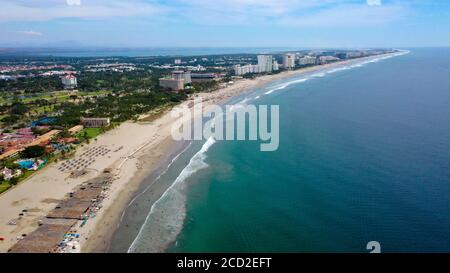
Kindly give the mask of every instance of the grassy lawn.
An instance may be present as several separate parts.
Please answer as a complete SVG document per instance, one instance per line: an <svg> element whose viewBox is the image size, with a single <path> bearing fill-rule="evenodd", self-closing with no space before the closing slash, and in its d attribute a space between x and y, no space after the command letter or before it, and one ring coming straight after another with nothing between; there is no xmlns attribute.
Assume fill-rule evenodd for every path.
<svg viewBox="0 0 450 273"><path fill-rule="evenodd" d="M86 131L88 138L94 138L98 136L101 132L101 128L86 128L81 131L81 132L76 135L78 137L83 137Z"/></svg>
<svg viewBox="0 0 450 273"><path fill-rule="evenodd" d="M5 182L1 182L0 185L0 193L4 192L5 191L11 187L11 185L9 183Z"/></svg>
<svg viewBox="0 0 450 273"><path fill-rule="evenodd" d="M38 107L32 110L32 114L40 115L41 114L45 113L47 110L47 113L49 113L53 111L53 105L48 105L50 106L44 106Z"/></svg>
<svg viewBox="0 0 450 273"><path fill-rule="evenodd" d="M40 99L51 100L55 99L59 102L65 102L71 100L70 97L71 92L67 91L55 91L53 92L49 92L32 94L28 94L29 97L23 98L19 100L23 102L24 103L29 103ZM107 94L113 93L111 91L101 90L100 91L90 92L85 92L81 91L73 94L80 96L78 97L89 97ZM0 105L12 103L12 97L0 96Z"/></svg>
<svg viewBox="0 0 450 273"><path fill-rule="evenodd" d="M102 91L88 92L84 92L82 91L78 92L78 95L83 96L95 96L107 94L113 93L110 91L100 90Z"/></svg>
<svg viewBox="0 0 450 273"><path fill-rule="evenodd" d="M36 171L28 170L22 170L23 172L24 173L20 176L18 181L16 182L19 183L25 180L29 177L35 173L36 173ZM0 193L4 192L9 189L12 185L8 182L6 181L2 181L4 182L0 182Z"/></svg>

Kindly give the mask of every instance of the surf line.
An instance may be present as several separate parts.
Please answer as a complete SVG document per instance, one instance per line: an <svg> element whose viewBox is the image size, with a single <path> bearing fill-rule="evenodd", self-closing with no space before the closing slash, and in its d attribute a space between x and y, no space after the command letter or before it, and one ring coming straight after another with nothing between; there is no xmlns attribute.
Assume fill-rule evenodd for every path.
<svg viewBox="0 0 450 273"><path fill-rule="evenodd" d="M154 214L155 208L160 202L166 198L171 191L173 191L176 186L184 181L193 174L199 170L207 167L208 166L204 160L206 159L206 153L209 149L216 142L212 137L204 143L202 147L190 160L188 164L181 172L172 184L163 194L156 202L154 202L150 209L150 212L148 213L144 222L141 226L137 235L130 246L127 252L129 253L133 252L140 237L151 216Z"/></svg>

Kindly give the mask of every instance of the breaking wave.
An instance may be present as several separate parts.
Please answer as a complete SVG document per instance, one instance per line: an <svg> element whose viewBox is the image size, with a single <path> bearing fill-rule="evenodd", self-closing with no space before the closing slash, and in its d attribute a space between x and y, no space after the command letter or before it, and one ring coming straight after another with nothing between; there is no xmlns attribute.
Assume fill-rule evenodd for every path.
<svg viewBox="0 0 450 273"><path fill-rule="evenodd" d="M207 152L212 145L216 142L213 138L209 138L203 145L201 149L191 158L187 166L181 172L170 187L164 193L152 206L143 224L140 229L138 234L130 246L127 252L162 252L169 243L174 241L182 228L186 213L185 203L186 204L185 186L185 182L188 177L200 170L209 167L205 161Z"/></svg>
<svg viewBox="0 0 450 273"><path fill-rule="evenodd" d="M326 76L326 74L331 74L342 71L348 70L365 66L367 64L379 62L379 61L410 53L409 51L401 51L401 52L394 54L386 56L374 58L369 60L363 61L349 65L347 65L340 67L335 68L316 73L308 77L304 77L300 79L290 81L277 86L273 87L264 93L264 95L268 95L276 91L284 89L290 85L292 84L304 82L310 79L315 78L322 78Z"/></svg>
<svg viewBox="0 0 450 273"><path fill-rule="evenodd" d="M270 94L276 91L284 89L290 85L292 84L304 82L308 80L310 78L304 78L300 79L287 82L274 88L273 88L263 94Z"/></svg>

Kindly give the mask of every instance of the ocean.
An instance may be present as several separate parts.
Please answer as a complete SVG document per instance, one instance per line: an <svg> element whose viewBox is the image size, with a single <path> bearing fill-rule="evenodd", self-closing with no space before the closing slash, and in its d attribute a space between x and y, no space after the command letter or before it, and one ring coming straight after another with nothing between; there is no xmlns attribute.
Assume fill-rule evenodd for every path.
<svg viewBox="0 0 450 273"><path fill-rule="evenodd" d="M276 82L235 99L232 103L275 104L280 106L280 141L278 151L261 153L258 141L196 141L187 146L171 163L158 179L171 182L172 186L153 206L149 206L145 192L136 198L133 212L124 214L126 225L122 224L112 241L111 251L146 252L164 251L169 252L368 252L366 246L369 241L380 242L382 252L450 252L450 48L412 49L408 54L304 75L298 78Z"/></svg>

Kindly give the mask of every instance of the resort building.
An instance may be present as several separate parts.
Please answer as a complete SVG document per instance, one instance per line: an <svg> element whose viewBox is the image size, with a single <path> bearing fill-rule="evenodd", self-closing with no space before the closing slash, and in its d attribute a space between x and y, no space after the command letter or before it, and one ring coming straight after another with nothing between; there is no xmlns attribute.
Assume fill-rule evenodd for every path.
<svg viewBox="0 0 450 273"><path fill-rule="evenodd" d="M172 72L171 77L165 78L160 78L159 81L159 85L165 89L169 89L173 91L177 91L182 90L184 89L184 85L192 82L191 77L191 72L189 71L185 71L177 70Z"/></svg>
<svg viewBox="0 0 450 273"><path fill-rule="evenodd" d="M24 143L18 141L14 141L11 146L0 155L0 160L16 155L27 147L39 145L44 145L48 144L50 140L61 132L60 130L52 130L42 135L35 138L31 141L28 141Z"/></svg>
<svg viewBox="0 0 450 273"><path fill-rule="evenodd" d="M84 128L83 125L77 125L69 129L68 130L69 134L74 135L80 132Z"/></svg>
<svg viewBox="0 0 450 273"><path fill-rule="evenodd" d="M330 63L332 62L339 61L340 59L336 57L332 56L320 56L319 59L319 63L322 64Z"/></svg>
<svg viewBox="0 0 450 273"><path fill-rule="evenodd" d="M291 53L288 53L283 55L283 67L286 69L291 69L295 67L295 54Z"/></svg>
<svg viewBox="0 0 450 273"><path fill-rule="evenodd" d="M216 74L214 73L193 73L192 72L191 77L192 82L204 82L213 81L217 79L218 78Z"/></svg>
<svg viewBox="0 0 450 273"><path fill-rule="evenodd" d="M36 138L36 140L35 140L26 146L32 146L45 144L49 141L54 137L58 135L61 131L62 130L52 130Z"/></svg>
<svg viewBox="0 0 450 273"><path fill-rule="evenodd" d="M70 74L68 75L66 75L61 78L63 84L65 89L73 89L77 87L77 79L74 75Z"/></svg>
<svg viewBox="0 0 450 273"><path fill-rule="evenodd" d="M358 58L363 56L363 53L361 52L349 52L347 53L346 54L346 59Z"/></svg>
<svg viewBox="0 0 450 273"><path fill-rule="evenodd" d="M81 120L81 124L82 123L84 127L89 128L97 128L110 125L110 118L83 118L82 116Z"/></svg>
<svg viewBox="0 0 450 273"><path fill-rule="evenodd" d="M316 63L316 57L309 56L305 56L299 59L299 65L303 66L310 65L315 65Z"/></svg>
<svg viewBox="0 0 450 273"><path fill-rule="evenodd" d="M278 71L279 69L279 64L278 63L274 58L272 66L273 71Z"/></svg>
<svg viewBox="0 0 450 273"><path fill-rule="evenodd" d="M236 76L240 76L245 74L248 73L247 68L245 68L243 67L245 66L236 65L233 66L234 73ZM244 67L247 67L247 64L246 66Z"/></svg>
<svg viewBox="0 0 450 273"><path fill-rule="evenodd" d="M261 73L264 72L271 72L273 69L273 60L272 55L258 55L257 57L259 69Z"/></svg>
<svg viewBox="0 0 450 273"><path fill-rule="evenodd" d="M9 157L17 155L19 152L23 150L24 149L12 149L10 150L9 150L5 152L0 155L0 160L2 160Z"/></svg>
<svg viewBox="0 0 450 273"><path fill-rule="evenodd" d="M160 78L159 81L159 85L164 88L167 89L171 89L169 90L176 91L183 90L184 88L184 79L163 78Z"/></svg>
<svg viewBox="0 0 450 273"><path fill-rule="evenodd" d="M258 73L262 72L260 66L258 65L254 65L248 64L243 66L237 65L236 64L233 68L234 70L234 74L237 76L244 75L250 73Z"/></svg>
<svg viewBox="0 0 450 273"><path fill-rule="evenodd" d="M182 79L184 80L184 84L188 84L191 83L191 72L189 71L179 71L177 70L172 72L172 78L176 80L180 80Z"/></svg>

